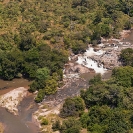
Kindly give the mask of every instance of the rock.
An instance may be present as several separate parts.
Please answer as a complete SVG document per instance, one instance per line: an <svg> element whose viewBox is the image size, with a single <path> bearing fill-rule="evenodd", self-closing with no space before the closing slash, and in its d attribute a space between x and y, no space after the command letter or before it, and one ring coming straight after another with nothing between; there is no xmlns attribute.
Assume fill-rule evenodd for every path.
<svg viewBox="0 0 133 133"><path fill-rule="evenodd" d="M82 65L75 63L69 62L71 63L69 63L65 65L65 69L64 74L69 74L80 73L81 74L90 72L94 72L94 70L92 69L90 69Z"/></svg>
<svg viewBox="0 0 133 133"><path fill-rule="evenodd" d="M102 49L98 47L96 48L94 48L95 53L96 52Z"/></svg>

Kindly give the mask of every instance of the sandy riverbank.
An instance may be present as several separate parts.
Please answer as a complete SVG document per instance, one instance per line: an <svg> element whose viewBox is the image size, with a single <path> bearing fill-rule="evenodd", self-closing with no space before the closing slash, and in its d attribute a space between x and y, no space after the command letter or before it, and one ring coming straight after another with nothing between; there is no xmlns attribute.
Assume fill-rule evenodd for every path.
<svg viewBox="0 0 133 133"><path fill-rule="evenodd" d="M4 127L2 123L0 123L0 133L4 133Z"/></svg>
<svg viewBox="0 0 133 133"><path fill-rule="evenodd" d="M5 107L7 110L15 115L18 115L18 111L17 107L20 102L21 101L22 101L24 97L28 94L27 88L22 87L18 87L20 88L17 88L13 90L12 90L5 94L0 97L0 105L1 107Z"/></svg>

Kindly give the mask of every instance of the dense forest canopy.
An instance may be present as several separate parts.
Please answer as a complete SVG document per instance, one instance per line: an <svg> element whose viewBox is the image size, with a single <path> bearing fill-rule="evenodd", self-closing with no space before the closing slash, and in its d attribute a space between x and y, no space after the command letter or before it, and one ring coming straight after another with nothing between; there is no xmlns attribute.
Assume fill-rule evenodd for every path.
<svg viewBox="0 0 133 133"><path fill-rule="evenodd" d="M0 49L5 50L10 50L12 47L12 45L22 51L26 51L31 49L35 47L41 43L47 43L51 48L62 49L62 50L71 48L76 53L84 51L88 43L93 43L95 44L100 41L100 36L106 37L115 36L119 36L119 32L123 29L130 29L132 23L133 11L133 1L131 0L88 0L67 0L69 1L61 0L38 0L40 1L32 0L33 1L27 0L1 0L0 5L0 21L1 19L0 28Z"/></svg>
<svg viewBox="0 0 133 133"><path fill-rule="evenodd" d="M130 29L132 25L133 9L133 0L66 0L31 0L1 0L0 3L0 77L7 80L11 80L16 77L20 77L23 76L34 80L30 87L30 91L34 92L36 90L40 90L36 101L40 102L45 93L47 95L55 93L58 86L58 81L62 79L62 70L64 65L67 61L70 49L76 54L84 52L87 47L89 43L95 44L99 43L102 37L110 37L112 36L119 37L119 32L123 29Z"/></svg>
<svg viewBox="0 0 133 133"><path fill-rule="evenodd" d="M64 64L68 61L68 57L70 50L75 54L84 52L90 43L96 45L101 42L101 37L109 38L111 37L115 37L119 38L119 32L124 29L130 29L133 24L133 0L0 0L0 78L7 80L11 80L17 77L25 77L34 81L30 86L29 91L33 92L38 90L38 94L34 101L41 102L45 95L54 94L59 86L59 81L61 81L63 77L63 71ZM54 131L58 130L62 133L79 133L81 129L86 128L91 133L122 133L133 132L133 77L133 49L126 49L121 52L120 59L126 67L114 68L111 79L102 82L100 75L95 76L90 82L90 87L86 90L82 90L80 96L66 99L59 116L62 117L63 121L56 121L52 127ZM48 122L44 119L43 124L48 124Z"/></svg>

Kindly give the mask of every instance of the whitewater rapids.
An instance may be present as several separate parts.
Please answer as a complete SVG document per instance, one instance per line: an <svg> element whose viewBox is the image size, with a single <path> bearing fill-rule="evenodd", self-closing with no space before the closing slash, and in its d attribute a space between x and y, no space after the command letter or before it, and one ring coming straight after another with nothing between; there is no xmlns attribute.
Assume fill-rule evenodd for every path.
<svg viewBox="0 0 133 133"><path fill-rule="evenodd" d="M96 73L100 73L102 75L108 70L104 68L103 65L103 64L98 65L98 63L90 58L93 57L95 55L99 55L99 56L105 53L105 51L101 50L100 50L96 52L95 53L94 48L90 47L91 48L88 48L84 54L79 56L78 57L77 63L80 64L81 64L89 68L94 69Z"/></svg>

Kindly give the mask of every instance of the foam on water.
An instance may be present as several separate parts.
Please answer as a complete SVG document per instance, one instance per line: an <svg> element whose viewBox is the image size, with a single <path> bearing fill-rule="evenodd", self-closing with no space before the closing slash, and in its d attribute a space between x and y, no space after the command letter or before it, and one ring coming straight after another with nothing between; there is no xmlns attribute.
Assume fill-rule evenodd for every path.
<svg viewBox="0 0 133 133"><path fill-rule="evenodd" d="M105 52L101 50L100 50L96 52L94 50L91 46L87 51L86 49L86 53L85 51L84 55L78 57L77 63L80 64L81 64L89 68L90 68L94 69L96 73L100 73L103 74L107 71L105 70L107 69L103 68L103 64L102 63L99 67L98 63L90 58L91 57L95 55L101 55Z"/></svg>
<svg viewBox="0 0 133 133"><path fill-rule="evenodd" d="M95 53L94 48L90 47L91 48L87 49L85 53L83 54L89 57L91 57L95 55L101 55L106 51L100 50L96 52Z"/></svg>

